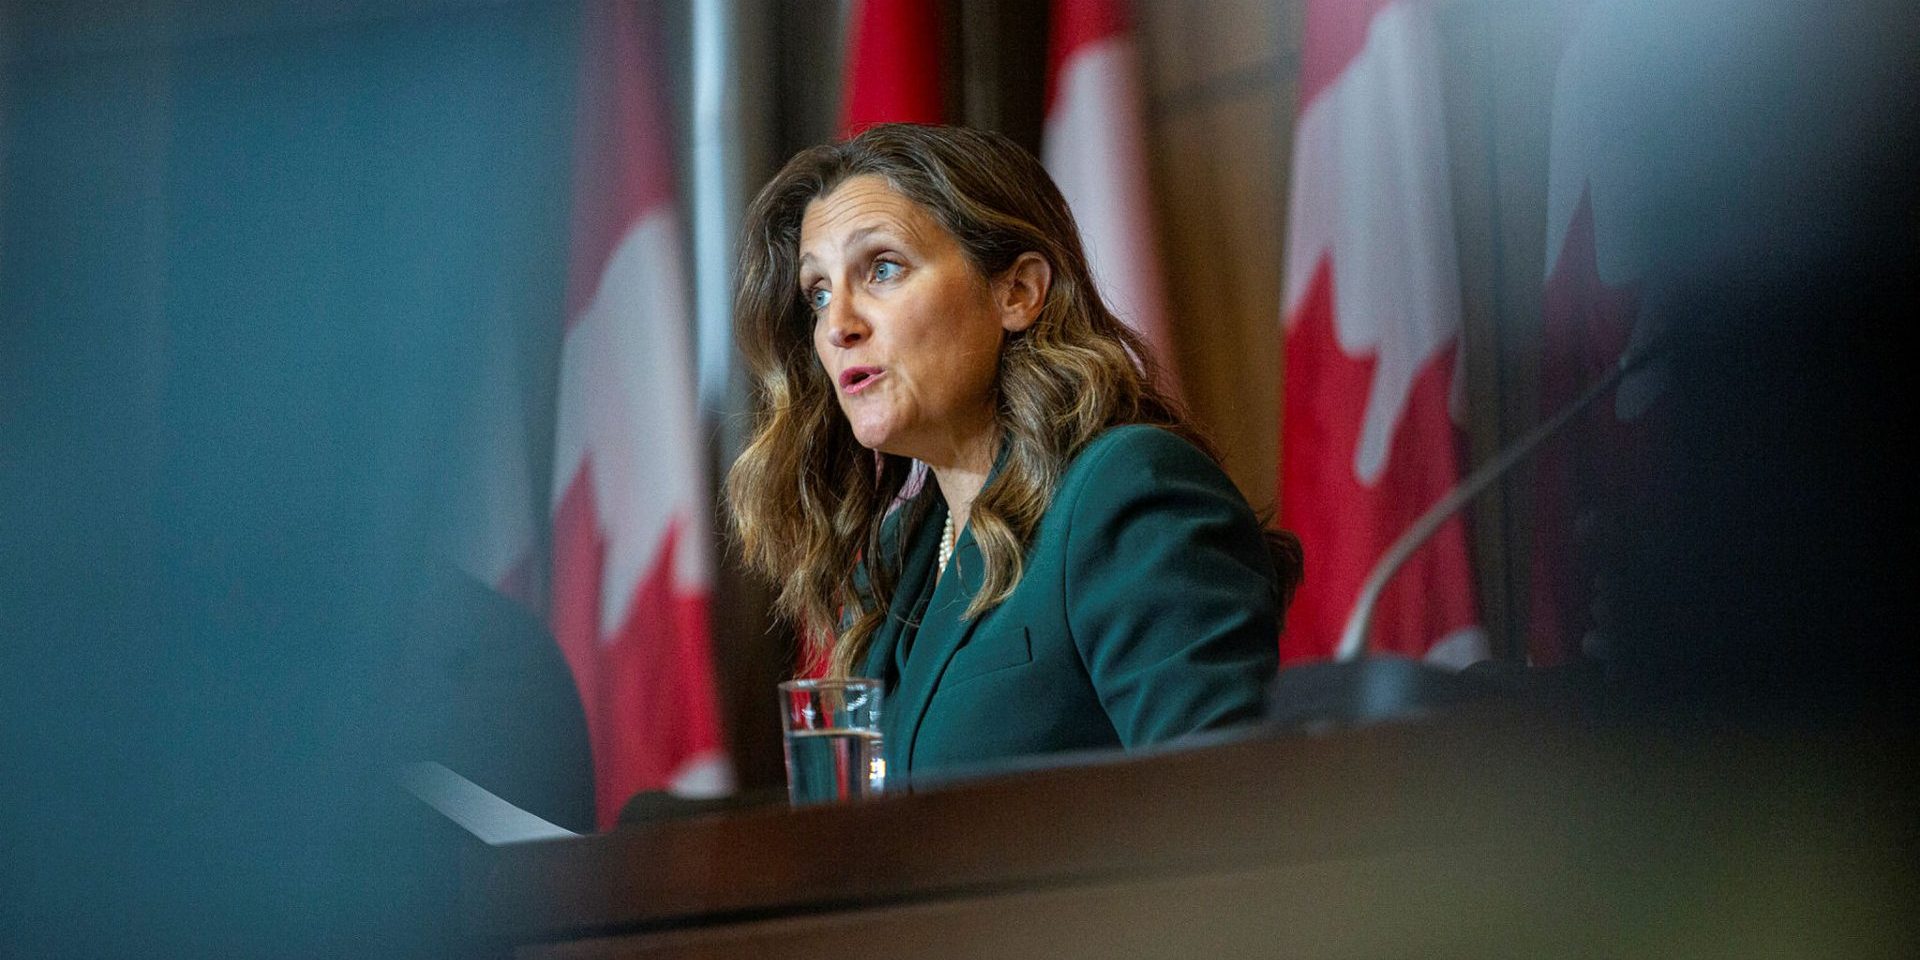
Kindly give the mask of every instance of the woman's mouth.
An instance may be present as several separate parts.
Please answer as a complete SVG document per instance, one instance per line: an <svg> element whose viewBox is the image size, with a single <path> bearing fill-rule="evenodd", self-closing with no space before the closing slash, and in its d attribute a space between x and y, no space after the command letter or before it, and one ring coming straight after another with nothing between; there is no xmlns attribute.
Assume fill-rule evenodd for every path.
<svg viewBox="0 0 1920 960"><path fill-rule="evenodd" d="M885 371L881 368L870 366L857 366L843 370L839 378L839 385L843 393L850 395L858 393L870 386L884 375Z"/></svg>

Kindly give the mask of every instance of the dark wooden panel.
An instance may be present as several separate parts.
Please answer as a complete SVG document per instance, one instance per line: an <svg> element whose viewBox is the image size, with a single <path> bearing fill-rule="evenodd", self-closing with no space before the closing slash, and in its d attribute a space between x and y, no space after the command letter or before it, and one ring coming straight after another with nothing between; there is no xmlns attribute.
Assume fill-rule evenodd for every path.
<svg viewBox="0 0 1920 960"><path fill-rule="evenodd" d="M1281 99L1292 91L1291 82L1260 95L1249 96L1157 120L1160 214L1177 359L1190 408L1221 450L1229 473L1256 507L1271 502L1276 486L1280 352L1281 194L1290 139L1281 131Z"/></svg>
<svg viewBox="0 0 1920 960"><path fill-rule="evenodd" d="M1229 473L1250 501L1261 507L1273 499L1277 474L1281 255L1297 69L1298 3L1234 2L1137 3L1139 45L1149 104L1149 147L1177 365L1194 417L1220 446Z"/></svg>
<svg viewBox="0 0 1920 960"><path fill-rule="evenodd" d="M1567 868L1489 848L1465 857L1415 853L1374 858L1022 892L748 924L723 931L695 930L589 940L527 949L521 956L557 960L631 958L653 960L756 960L770 956L836 958L855 954L922 958L1023 957L1157 960L1161 958L1268 958L1280 956L1393 956L1418 943L1421 954L1547 956L1575 954L1581 944L1569 933L1586 905ZM1507 946L1487 952L1488 942L1503 942Z"/></svg>
<svg viewBox="0 0 1920 960"><path fill-rule="evenodd" d="M1126 876L1228 869L1486 841L1524 826L1564 820L1569 770L1555 738L1527 734L1505 722L1434 728L1387 728L1331 739L1297 737L1266 739L958 785L846 809L764 811L626 829L604 836L502 849L478 877L470 899L475 927L488 935L520 940L626 927L818 910L852 903L940 897Z"/></svg>
<svg viewBox="0 0 1920 960"><path fill-rule="evenodd" d="M1169 755L1010 776L840 810L754 812L501 850L472 877L470 922L482 941L516 945L523 957L745 958L868 955L929 957L1602 956L1910 956L1920 944L1915 917L1913 742L1853 735L1765 739L1738 732L1589 731L1536 717L1485 715L1326 736L1251 740Z"/></svg>

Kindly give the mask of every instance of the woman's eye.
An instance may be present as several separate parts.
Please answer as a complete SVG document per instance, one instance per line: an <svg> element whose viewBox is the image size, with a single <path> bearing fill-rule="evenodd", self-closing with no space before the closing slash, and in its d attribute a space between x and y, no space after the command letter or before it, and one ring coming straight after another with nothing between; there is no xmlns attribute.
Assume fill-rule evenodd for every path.
<svg viewBox="0 0 1920 960"><path fill-rule="evenodd" d="M902 268L900 264L890 261L879 261L874 265L873 275L875 280L882 281L894 279Z"/></svg>
<svg viewBox="0 0 1920 960"><path fill-rule="evenodd" d="M806 299L810 308L815 311L824 311L831 299L830 291L823 288L816 288L807 292Z"/></svg>

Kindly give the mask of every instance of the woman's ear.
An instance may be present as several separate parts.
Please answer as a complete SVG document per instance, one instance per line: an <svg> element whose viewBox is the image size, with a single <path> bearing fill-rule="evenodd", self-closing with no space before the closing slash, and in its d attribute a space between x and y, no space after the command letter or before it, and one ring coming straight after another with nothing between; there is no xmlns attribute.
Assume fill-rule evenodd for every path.
<svg viewBox="0 0 1920 960"><path fill-rule="evenodd" d="M1051 281L1051 268L1046 259L1036 252L1029 251L1021 254L993 286L997 304L1001 313L1001 326L1008 332L1023 332L1034 323L1045 304Z"/></svg>

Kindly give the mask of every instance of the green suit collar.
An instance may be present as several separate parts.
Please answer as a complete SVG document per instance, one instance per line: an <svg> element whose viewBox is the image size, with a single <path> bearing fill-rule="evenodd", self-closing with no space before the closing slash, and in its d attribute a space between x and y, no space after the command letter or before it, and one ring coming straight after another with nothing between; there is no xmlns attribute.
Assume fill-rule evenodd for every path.
<svg viewBox="0 0 1920 960"><path fill-rule="evenodd" d="M935 585L931 583L948 506L937 484L929 474L925 488L916 499L925 498L925 510L914 529L901 531L906 540L900 574L888 617L867 656L866 676L898 678L888 693L883 728L890 769L897 778L911 774L914 742L943 672L977 626L980 618L962 618L984 581L984 563L970 524L958 535L948 569ZM988 488L1005 465L1009 446L1003 441L982 491ZM918 512L903 506L902 513Z"/></svg>

